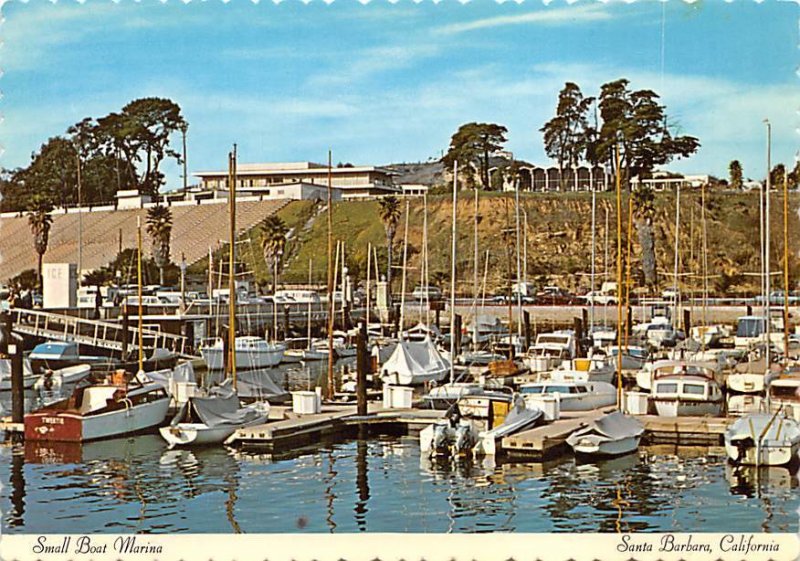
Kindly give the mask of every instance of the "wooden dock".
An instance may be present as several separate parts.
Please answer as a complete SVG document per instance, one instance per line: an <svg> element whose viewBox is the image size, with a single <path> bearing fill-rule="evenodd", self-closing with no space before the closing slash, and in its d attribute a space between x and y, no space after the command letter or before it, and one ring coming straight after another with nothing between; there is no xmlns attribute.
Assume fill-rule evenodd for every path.
<svg viewBox="0 0 800 561"><path fill-rule="evenodd" d="M400 425L404 432L416 433L444 416L444 411L438 411L414 409L384 409L380 403L369 403L368 416L358 417L356 405L323 405L321 413L299 415L292 412L291 408L273 407L270 413L270 420L266 423L237 430L228 440L228 444L245 448L256 448L273 452L284 451L294 447L316 443L324 439L353 433L359 425L378 428L396 427Z"/></svg>
<svg viewBox="0 0 800 561"><path fill-rule="evenodd" d="M660 445L717 447L723 444L725 430L735 419L720 417L663 417L655 415L634 416L644 424L645 432L642 442L648 445ZM502 442L502 447L510 457L522 457L530 459L540 459L550 458L567 450L566 439L573 431L586 425L614 408L606 408L580 413L563 413L559 420L504 438Z"/></svg>

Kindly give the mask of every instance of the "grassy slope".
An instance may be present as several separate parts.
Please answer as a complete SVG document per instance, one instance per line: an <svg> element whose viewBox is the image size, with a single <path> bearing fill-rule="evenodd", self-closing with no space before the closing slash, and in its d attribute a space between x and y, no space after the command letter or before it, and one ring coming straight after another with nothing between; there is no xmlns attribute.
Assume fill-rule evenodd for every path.
<svg viewBox="0 0 800 561"><path fill-rule="evenodd" d="M591 253L591 198L589 194L526 194L521 197L521 211L528 214L528 278L541 284L553 282L572 289L588 288ZM758 199L755 193L712 193L707 195L708 264L711 290L728 288L728 292L751 292L757 288L758 279L741 273L759 271ZM514 243L514 197L495 194L482 194L480 198L479 246L481 255L478 271L482 279L485 251L489 249L488 285L491 292L503 286L510 266L512 277L516 274L516 247ZM376 201L347 201L333 204L334 239L346 240L348 268L362 280L365 276L367 243L377 245L381 272L385 273L386 241ZM289 245L283 279L288 282L307 281L309 257L313 259L316 282L324 282L327 249L325 212L318 215L309 231L303 231L302 226L315 211L309 202L293 202L279 213L290 227L300 227L298 235ZM449 274L450 260L451 199L447 194L430 198L428 202L429 264L433 282L441 285ZM681 270L699 273L701 264L701 209L699 193L683 194L681 202ZM459 194L457 263L460 291L471 292L473 280L473 192L463 192ZM658 193L656 201L656 219L654 225L659 272L672 272L674 259L675 199L673 194ZM602 193L597 197L597 275L604 271L605 208L609 217L609 277L616 274L616 203L613 193ZM408 246L410 286L418 284L424 212L422 199L411 199L410 206ZM782 198L776 194L772 200L773 232L773 270L780 270L782 262ZM260 237L256 231L251 231L255 253L246 254L246 258L263 282L266 272L260 254ZM790 247L797 247L800 235L796 211L799 201L791 200ZM403 248L404 212L395 241L395 264L401 265ZM639 260L638 239L634 233L632 250L634 283L638 282ZM623 200L623 255L626 251L627 203ZM790 260L793 280L800 277L796 250ZM662 287L672 285L671 276L660 274ZM505 237L508 223L512 238ZM694 277L695 291L701 281Z"/></svg>

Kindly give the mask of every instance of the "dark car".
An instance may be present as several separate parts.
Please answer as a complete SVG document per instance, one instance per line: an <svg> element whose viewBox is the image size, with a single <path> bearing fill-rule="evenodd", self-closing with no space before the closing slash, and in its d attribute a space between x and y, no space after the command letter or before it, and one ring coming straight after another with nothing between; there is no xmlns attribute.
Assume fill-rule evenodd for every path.
<svg viewBox="0 0 800 561"><path fill-rule="evenodd" d="M536 299L539 304L548 305L578 305L584 303L583 299L560 288L555 286L547 286L541 291L536 294Z"/></svg>

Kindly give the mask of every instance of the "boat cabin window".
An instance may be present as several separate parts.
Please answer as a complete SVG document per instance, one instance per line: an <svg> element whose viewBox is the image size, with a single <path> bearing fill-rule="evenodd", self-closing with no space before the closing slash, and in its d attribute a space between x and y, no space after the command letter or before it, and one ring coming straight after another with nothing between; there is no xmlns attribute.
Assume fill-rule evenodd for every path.
<svg viewBox="0 0 800 561"><path fill-rule="evenodd" d="M678 383L661 383L656 385L658 393L669 393L676 394L678 389Z"/></svg>
<svg viewBox="0 0 800 561"><path fill-rule="evenodd" d="M764 333L765 333L765 318L743 318L738 321L736 336L739 337L757 337Z"/></svg>
<svg viewBox="0 0 800 561"><path fill-rule="evenodd" d="M587 393L588 389L582 386L575 386L577 387L573 388L575 391L575 393Z"/></svg>
<svg viewBox="0 0 800 561"><path fill-rule="evenodd" d="M791 386L782 386L770 385L770 392L771 396L776 398L797 400L800 399L798 392L800 388Z"/></svg>
<svg viewBox="0 0 800 561"><path fill-rule="evenodd" d="M705 387L701 384L684 384L683 389L684 393L695 395L703 395L705 392Z"/></svg>
<svg viewBox="0 0 800 561"><path fill-rule="evenodd" d="M541 386L531 386L529 387L525 387L521 388L521 392L527 394L539 394L543 393L544 388Z"/></svg>
<svg viewBox="0 0 800 561"><path fill-rule="evenodd" d="M570 393L569 388L570 387L564 386L548 386L546 389L546 393L561 393L565 394Z"/></svg>

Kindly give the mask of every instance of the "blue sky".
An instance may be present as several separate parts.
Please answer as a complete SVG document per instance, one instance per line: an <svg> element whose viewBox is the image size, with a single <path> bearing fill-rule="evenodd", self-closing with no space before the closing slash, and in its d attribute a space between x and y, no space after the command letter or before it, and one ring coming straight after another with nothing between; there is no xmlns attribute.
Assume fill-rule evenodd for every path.
<svg viewBox="0 0 800 561"><path fill-rule="evenodd" d="M100 117L141 96L169 97L181 106L190 125L188 136L189 171L223 168L232 142L239 145L240 161L324 161L329 147L336 163L381 164L439 157L460 124L471 121L499 122L509 128L508 148L519 158L545 164L540 128L554 113L558 93L566 80L578 83L586 95L596 95L601 84L625 76L633 88L657 90L679 132L699 137L703 146L694 157L669 165L672 170L726 176L729 160L740 159L747 177L763 177L765 166L765 117L773 122L773 161L793 162L798 146L798 5L790 2L655 2L523 2L419 3L374 1L367 5L350 0L300 2L196 1L87 2L30 0L27 4L14 0L3 5L2 90L0 137L4 150L0 164L7 169L25 165L42 143L84 117ZM168 189L181 185L177 165L167 165Z"/></svg>

